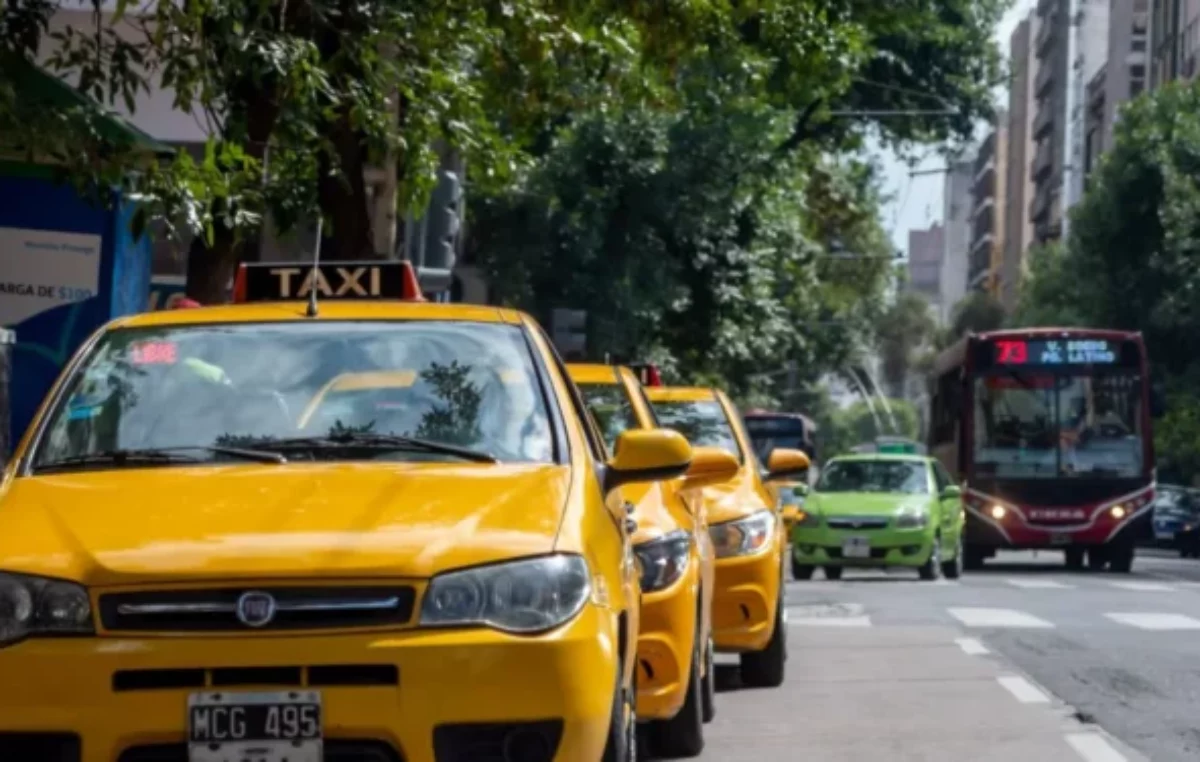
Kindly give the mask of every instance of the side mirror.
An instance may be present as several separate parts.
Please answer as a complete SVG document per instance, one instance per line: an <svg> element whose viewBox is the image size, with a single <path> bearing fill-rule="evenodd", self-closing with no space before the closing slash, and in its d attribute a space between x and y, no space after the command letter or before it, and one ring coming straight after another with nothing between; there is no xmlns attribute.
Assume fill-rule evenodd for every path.
<svg viewBox="0 0 1200 762"><path fill-rule="evenodd" d="M686 472L683 487L689 489L710 486L729 481L737 475L739 468L739 464L735 456L720 447L693 447L691 464Z"/></svg>
<svg viewBox="0 0 1200 762"><path fill-rule="evenodd" d="M806 475L811 465L810 459L803 451L783 448L775 448L768 457L765 479L769 481L787 480Z"/></svg>
<svg viewBox="0 0 1200 762"><path fill-rule="evenodd" d="M783 522L786 528L790 530L799 518L800 510L798 505L789 504L782 507L781 515Z"/></svg>
<svg viewBox="0 0 1200 762"><path fill-rule="evenodd" d="M962 489L957 485L949 485L941 491L941 500L957 499L962 497Z"/></svg>
<svg viewBox="0 0 1200 762"><path fill-rule="evenodd" d="M607 492L626 484L653 482L671 479L681 476L687 471L693 456L692 448L686 439L677 432L665 429L641 430L624 431L616 440L614 454L608 462L604 480L604 487Z"/></svg>

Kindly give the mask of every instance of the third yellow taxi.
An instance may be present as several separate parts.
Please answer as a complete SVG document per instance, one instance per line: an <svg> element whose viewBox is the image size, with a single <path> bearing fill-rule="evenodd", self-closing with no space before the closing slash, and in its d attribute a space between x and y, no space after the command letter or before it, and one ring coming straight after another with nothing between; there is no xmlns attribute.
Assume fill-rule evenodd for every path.
<svg viewBox="0 0 1200 762"><path fill-rule="evenodd" d="M787 546L778 493L773 484L795 479L809 469L809 459L803 451L777 448L769 454L765 468L759 463L737 409L723 392L712 388L646 387L660 425L683 433L695 447L719 447L734 455L739 465L736 478L705 490L706 511L717 560L713 610L714 641L718 651L740 653L742 683L756 687L774 687L783 683L787 653L786 610L784 599L784 573Z"/></svg>
<svg viewBox="0 0 1200 762"><path fill-rule="evenodd" d="M641 629L637 648L639 667L638 717L647 720L647 736L653 751L661 757L695 757L704 749L703 724L715 716L715 676L711 616L714 581L714 555L699 490L736 476L739 467L732 455L722 449L697 447L686 478L627 488L624 495L632 505L637 528L633 540L642 574ZM614 448L627 431L657 429L657 420L640 382L629 368L576 363L568 367L610 448Z"/></svg>
<svg viewBox="0 0 1200 762"><path fill-rule="evenodd" d="M316 267L280 264L245 266L238 280L242 303L121 318L98 331L71 360L0 478L0 760L80 762L176 762L374 760L381 762L629 762L636 758L636 647L640 591L622 487L682 475L691 461L691 446L676 432L638 430L622 434L611 459L559 358L538 325L521 313L490 307L424 303L407 263L337 263ZM323 294L317 310L304 300L306 287Z"/></svg>

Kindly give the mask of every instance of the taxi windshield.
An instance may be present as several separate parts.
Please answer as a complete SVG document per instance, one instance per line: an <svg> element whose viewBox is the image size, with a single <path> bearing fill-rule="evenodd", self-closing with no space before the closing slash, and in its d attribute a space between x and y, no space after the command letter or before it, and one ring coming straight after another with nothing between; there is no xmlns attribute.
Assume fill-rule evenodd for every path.
<svg viewBox="0 0 1200 762"><path fill-rule="evenodd" d="M819 492L926 494L930 491L925 465L916 462L875 460L845 460L830 462L824 470L816 488Z"/></svg>
<svg viewBox="0 0 1200 762"><path fill-rule="evenodd" d="M626 431L640 427L634 411L623 387L617 384L586 383L577 385L584 399L585 403L591 411L598 425L610 452L614 451L617 438Z"/></svg>
<svg viewBox="0 0 1200 762"><path fill-rule="evenodd" d="M465 321L388 321L199 325L111 330L70 380L34 458L34 468L70 463L86 464L110 453L155 453L197 450L188 456L210 461L226 453L280 453L292 458L440 460L459 458L521 462L548 462L555 454L548 414L529 350L518 327Z"/></svg>
<svg viewBox="0 0 1200 762"><path fill-rule="evenodd" d="M653 407L661 427L675 430L684 436L694 446L705 446L721 448L742 459L742 452L725 412L720 403L715 400L704 400L688 401L673 400L669 401L653 401Z"/></svg>

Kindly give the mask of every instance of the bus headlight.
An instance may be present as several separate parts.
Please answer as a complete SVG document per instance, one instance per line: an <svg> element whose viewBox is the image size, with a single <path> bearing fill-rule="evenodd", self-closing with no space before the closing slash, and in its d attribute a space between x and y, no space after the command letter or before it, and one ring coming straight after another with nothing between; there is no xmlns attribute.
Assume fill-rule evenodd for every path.
<svg viewBox="0 0 1200 762"><path fill-rule="evenodd" d="M1110 508L1110 513L1113 518L1119 520L1128 515L1128 510L1125 505L1117 505Z"/></svg>
<svg viewBox="0 0 1200 762"><path fill-rule="evenodd" d="M1003 506L999 505L993 505L990 510L990 514L992 518L998 521L1004 519L1007 513L1007 509Z"/></svg>

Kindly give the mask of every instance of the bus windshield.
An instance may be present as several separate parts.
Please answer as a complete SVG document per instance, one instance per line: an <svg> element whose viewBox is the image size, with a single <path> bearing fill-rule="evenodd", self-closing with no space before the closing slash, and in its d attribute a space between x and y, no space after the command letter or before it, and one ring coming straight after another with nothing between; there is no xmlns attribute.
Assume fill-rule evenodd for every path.
<svg viewBox="0 0 1200 762"><path fill-rule="evenodd" d="M774 448L786 448L804 451L811 456L810 447L803 420L787 416L770 417L759 415L744 417L747 432L754 449L760 461L765 463Z"/></svg>
<svg viewBox="0 0 1200 762"><path fill-rule="evenodd" d="M1139 476L1143 470L1141 374L1131 369L1106 371L1102 373L1071 374L1005 369L975 379L972 458L976 475L998 478L1126 478Z"/></svg>

